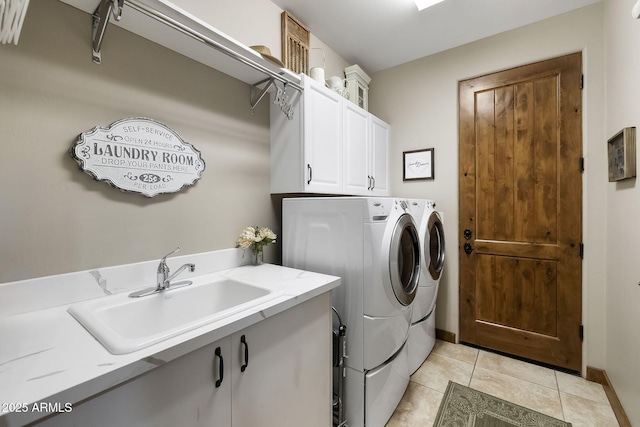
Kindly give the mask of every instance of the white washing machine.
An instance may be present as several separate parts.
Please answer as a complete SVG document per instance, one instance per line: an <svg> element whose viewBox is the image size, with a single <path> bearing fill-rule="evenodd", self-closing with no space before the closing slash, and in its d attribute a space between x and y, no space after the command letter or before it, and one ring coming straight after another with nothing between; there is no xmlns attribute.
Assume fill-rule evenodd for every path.
<svg viewBox="0 0 640 427"><path fill-rule="evenodd" d="M445 239L442 218L435 208L435 202L431 200L412 199L408 201L412 215L418 226L421 248L421 271L419 279L419 284L414 304L412 319L407 345L408 349L409 367L412 374L420 367L435 345L435 312L437 295L445 257Z"/></svg>
<svg viewBox="0 0 640 427"><path fill-rule="evenodd" d="M284 198L282 210L283 265L296 268L341 276L341 286L333 290L333 303L346 326L346 370L344 404L345 416L349 427L383 427L394 411L409 383L409 372L406 343L412 316L412 304L417 291L421 257L420 240L416 224L408 211L408 202L389 198L343 197Z"/></svg>

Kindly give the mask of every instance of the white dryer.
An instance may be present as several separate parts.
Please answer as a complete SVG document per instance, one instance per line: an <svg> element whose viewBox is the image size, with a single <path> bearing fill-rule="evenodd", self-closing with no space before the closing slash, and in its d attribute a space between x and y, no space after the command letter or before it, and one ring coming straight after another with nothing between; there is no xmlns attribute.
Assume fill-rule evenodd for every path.
<svg viewBox="0 0 640 427"><path fill-rule="evenodd" d="M418 289L414 304L411 327L407 344L408 348L409 366L411 374L415 372L429 355L435 344L435 312L437 295L445 257L445 241L443 224L441 214L435 210L435 202L431 200L412 199L408 201L410 209L415 221L418 225L421 248L421 270Z"/></svg>
<svg viewBox="0 0 640 427"><path fill-rule="evenodd" d="M408 202L387 198L343 197L284 198L282 212L283 265L301 269L332 274L342 278L341 286L333 290L333 303L346 326L346 342L347 348L344 408L347 424L352 427L383 427L397 406L409 382L409 372L406 343L412 316L412 305L418 286L421 254L419 233L413 217L408 213Z"/></svg>

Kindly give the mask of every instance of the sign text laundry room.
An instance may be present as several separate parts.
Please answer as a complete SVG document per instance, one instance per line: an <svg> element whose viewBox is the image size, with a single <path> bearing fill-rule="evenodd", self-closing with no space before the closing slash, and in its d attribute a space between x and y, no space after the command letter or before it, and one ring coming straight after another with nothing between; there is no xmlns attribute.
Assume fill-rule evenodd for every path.
<svg viewBox="0 0 640 427"><path fill-rule="evenodd" d="M162 123L146 118L126 118L115 122L105 128L97 127L80 135L71 150L71 154L78 163L81 169L98 180L102 180L123 191L136 192L148 197L163 193L174 193L186 186L194 185L201 177L205 164L198 151L190 144L186 142L174 131Z"/></svg>

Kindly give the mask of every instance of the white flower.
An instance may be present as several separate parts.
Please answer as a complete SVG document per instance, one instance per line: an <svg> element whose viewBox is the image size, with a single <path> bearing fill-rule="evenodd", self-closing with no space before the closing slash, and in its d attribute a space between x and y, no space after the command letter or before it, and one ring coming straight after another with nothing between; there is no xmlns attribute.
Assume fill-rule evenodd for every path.
<svg viewBox="0 0 640 427"><path fill-rule="evenodd" d="M261 240L267 239L267 244L271 241L275 241L277 237L277 236L273 231L266 227L264 228L259 229L258 234L257 241L263 241Z"/></svg>
<svg viewBox="0 0 640 427"><path fill-rule="evenodd" d="M270 243L275 243L277 236L273 231L266 227L261 228L259 227L246 227L242 232L236 243L237 247L244 249L252 248L255 251L261 252L264 246Z"/></svg>
<svg viewBox="0 0 640 427"><path fill-rule="evenodd" d="M237 242L237 246L241 248L246 249L252 246L256 241L256 231L254 227L246 227L242 232Z"/></svg>

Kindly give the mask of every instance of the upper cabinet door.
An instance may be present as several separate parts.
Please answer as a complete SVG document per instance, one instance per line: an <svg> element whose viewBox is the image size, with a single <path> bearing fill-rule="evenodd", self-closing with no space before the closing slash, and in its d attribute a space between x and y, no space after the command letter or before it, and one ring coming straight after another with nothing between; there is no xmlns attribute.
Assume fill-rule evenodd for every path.
<svg viewBox="0 0 640 427"><path fill-rule="evenodd" d="M390 136L390 126L386 123L375 116L371 116L371 138L370 163L370 171L373 178L372 195L386 196L390 195L389 164Z"/></svg>
<svg viewBox="0 0 640 427"><path fill-rule="evenodd" d="M309 78L304 78L304 153L306 173L305 180L305 191L311 192L340 194L342 190L343 174L342 98L336 93L327 89L322 85Z"/></svg>
<svg viewBox="0 0 640 427"><path fill-rule="evenodd" d="M344 144L344 193L351 195L378 196L389 196L389 167L388 163L389 151L389 137L390 129L389 125L351 102L345 101L343 109Z"/></svg>
<svg viewBox="0 0 640 427"><path fill-rule="evenodd" d="M368 162L371 156L370 137L370 114L363 109L348 101L344 102L343 126L344 144L344 191L346 194L361 195L368 195L371 189L372 180Z"/></svg>

